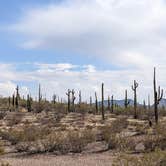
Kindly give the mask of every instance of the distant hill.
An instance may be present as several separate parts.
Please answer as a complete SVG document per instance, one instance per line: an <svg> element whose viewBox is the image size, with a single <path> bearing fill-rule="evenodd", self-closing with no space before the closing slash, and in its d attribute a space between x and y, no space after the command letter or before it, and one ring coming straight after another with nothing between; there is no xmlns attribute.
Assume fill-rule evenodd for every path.
<svg viewBox="0 0 166 166"><path fill-rule="evenodd" d="M125 100L114 100L114 104L118 104L116 105L123 107L124 105ZM129 105L132 106L134 105L134 101L132 99L128 99L129 103L130 101ZM107 107L108 105L108 100L104 100L104 106ZM99 105L101 105L101 101L100 100ZM139 105L140 105L140 104L139 103Z"/></svg>
<svg viewBox="0 0 166 166"><path fill-rule="evenodd" d="M126 100L114 100L114 105L115 103L121 107L124 107L124 101ZM164 107L166 108L166 99L161 99L161 101L159 103L158 107L161 107L159 108ZM130 104L128 105L133 106L134 105L134 101L132 99L128 99L129 102L130 100ZM104 100L104 106L107 107L108 105L108 100ZM143 105L138 103L139 106L143 106ZM100 100L99 105L101 105L101 101ZM152 107L155 105L151 105Z"/></svg>
<svg viewBox="0 0 166 166"><path fill-rule="evenodd" d="M160 107L166 107L166 99L161 99L161 101L159 103L158 107L162 108Z"/></svg>

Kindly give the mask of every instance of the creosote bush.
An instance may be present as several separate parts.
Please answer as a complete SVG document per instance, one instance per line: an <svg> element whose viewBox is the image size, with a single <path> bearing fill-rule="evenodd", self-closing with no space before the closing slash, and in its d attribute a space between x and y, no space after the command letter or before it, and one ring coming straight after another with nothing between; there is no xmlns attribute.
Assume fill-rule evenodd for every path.
<svg viewBox="0 0 166 166"><path fill-rule="evenodd" d="M69 153L80 153L87 144L91 142L95 141L95 137L93 133L90 131L80 131L82 132L74 131L69 131L67 132L53 132L49 134L47 134L47 136L43 138L39 137L41 139L33 140L29 141L25 140L22 142L17 144L16 148L19 152L36 153L52 152L64 154Z"/></svg>

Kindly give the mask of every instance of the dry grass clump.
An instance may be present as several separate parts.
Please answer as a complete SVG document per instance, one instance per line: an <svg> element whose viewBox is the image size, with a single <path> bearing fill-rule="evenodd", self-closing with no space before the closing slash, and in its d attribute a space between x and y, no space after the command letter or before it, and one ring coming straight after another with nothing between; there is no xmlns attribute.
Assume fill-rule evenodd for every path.
<svg viewBox="0 0 166 166"><path fill-rule="evenodd" d="M119 157L115 159L114 162L113 166L117 166L121 165L126 166L165 166L166 164L166 151L156 150L155 152L151 152L151 153L144 154L141 156L133 156L125 154L122 154L118 156Z"/></svg>
<svg viewBox="0 0 166 166"><path fill-rule="evenodd" d="M24 141L28 142L35 141L41 139L42 139L47 135L50 133L50 129L46 127L39 127L31 125L27 125L25 126L24 126L22 130L19 131L15 129L11 129L7 131L0 131L0 136L5 140L6 140L10 141L13 145L18 143L20 142L24 142Z"/></svg>
<svg viewBox="0 0 166 166"><path fill-rule="evenodd" d="M120 135L118 134L121 132L125 129L127 128L128 124L128 123L127 119L122 117L123 118L118 118L117 120L113 121L111 125L107 126L104 126L101 130L104 140L108 143L108 148L111 149L118 148L122 149L124 148L120 146L124 145L121 143L125 141L128 141L126 140Z"/></svg>
<svg viewBox="0 0 166 166"><path fill-rule="evenodd" d="M7 125L12 127L13 126L18 124L21 123L23 116L21 113L14 113L11 118L11 119L8 120Z"/></svg>
<svg viewBox="0 0 166 166"><path fill-rule="evenodd" d="M88 131L84 131L80 132L76 131L70 131L66 132L54 132L50 133L47 137L33 141L30 142L26 141L23 142L18 144L16 147L19 152L37 153L52 152L63 154L70 153L80 153L87 144L94 141L95 139L94 134L91 133L93 132Z"/></svg>
<svg viewBox="0 0 166 166"><path fill-rule="evenodd" d="M4 119L4 118L6 115L6 111L1 111L0 114L0 120Z"/></svg>

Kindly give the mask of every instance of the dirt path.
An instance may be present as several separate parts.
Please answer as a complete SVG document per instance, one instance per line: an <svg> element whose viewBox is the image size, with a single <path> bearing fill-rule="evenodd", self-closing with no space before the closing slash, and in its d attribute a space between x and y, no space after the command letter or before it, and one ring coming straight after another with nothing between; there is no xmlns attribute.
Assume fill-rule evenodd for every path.
<svg viewBox="0 0 166 166"><path fill-rule="evenodd" d="M45 155L41 155L26 157L1 157L1 161L3 161L7 162L12 166L111 166L112 164L113 158L111 154L112 153L106 152L104 153L96 154L72 155L61 156Z"/></svg>

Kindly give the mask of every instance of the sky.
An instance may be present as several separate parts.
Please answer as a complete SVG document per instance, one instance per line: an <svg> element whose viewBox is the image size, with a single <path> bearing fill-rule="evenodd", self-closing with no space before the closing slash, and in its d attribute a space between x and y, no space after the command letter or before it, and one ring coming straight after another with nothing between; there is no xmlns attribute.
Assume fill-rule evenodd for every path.
<svg viewBox="0 0 166 166"><path fill-rule="evenodd" d="M131 86L136 79L139 84L138 91L138 100L140 103L148 98L148 94L150 94L152 103L153 99L153 67L157 67L157 79L158 83L164 90L166 87L166 69L165 65L166 59L165 51L166 43L166 4L165 0L96 0L0 0L0 94L3 96L8 96L14 93L16 85L19 85L21 94L26 96L29 92L35 98L38 93L38 84L41 83L43 95L50 99L54 93L61 97L66 98L65 94L69 88L75 90L77 96L79 90L82 90L83 100L88 101L90 96L94 97L95 90L99 97L101 96L101 83L105 82L105 99L109 95L113 95L117 99L124 99L125 88L128 90L129 98L133 98L133 93Z"/></svg>

